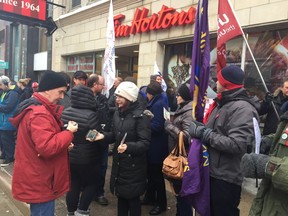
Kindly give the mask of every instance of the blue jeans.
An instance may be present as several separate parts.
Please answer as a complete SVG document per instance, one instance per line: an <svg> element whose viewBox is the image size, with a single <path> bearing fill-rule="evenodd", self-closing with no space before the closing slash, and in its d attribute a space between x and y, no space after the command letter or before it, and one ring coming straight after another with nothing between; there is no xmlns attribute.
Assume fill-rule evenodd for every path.
<svg viewBox="0 0 288 216"><path fill-rule="evenodd" d="M54 200L43 203L31 203L30 206L30 216L54 216L55 204L55 200Z"/></svg>

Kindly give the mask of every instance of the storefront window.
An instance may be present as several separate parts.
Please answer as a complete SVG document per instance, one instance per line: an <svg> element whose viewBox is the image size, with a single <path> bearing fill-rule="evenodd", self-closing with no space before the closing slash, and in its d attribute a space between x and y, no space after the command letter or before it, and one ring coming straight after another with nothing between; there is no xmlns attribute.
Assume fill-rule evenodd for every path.
<svg viewBox="0 0 288 216"><path fill-rule="evenodd" d="M282 85L283 81L287 79L288 77L288 29L284 29L286 30L268 31L258 33L250 34L248 40L257 63L269 91L273 92ZM264 88L255 66L252 60L250 53L247 50L246 55L246 63L245 67L246 79L245 87L250 91L262 99L264 95Z"/></svg>
<svg viewBox="0 0 288 216"><path fill-rule="evenodd" d="M93 54L88 54L90 55L71 56L67 57L67 72L69 73L73 73L78 70L81 70L87 73L88 74L94 73L94 58Z"/></svg>
<svg viewBox="0 0 288 216"><path fill-rule="evenodd" d="M288 29L283 30L271 31L252 33L248 34L248 42L269 91L273 92L282 85L284 80L288 79ZM184 82L189 82L191 69L192 42L186 43L166 45L165 51L164 70L164 78L168 87L168 92L175 92L177 88ZM250 54L247 48L246 52L244 69L245 73L245 87L251 95L255 95L262 100L265 93L265 89L262 84L261 79ZM231 40L226 43L226 59L227 65L232 64L241 66L242 53L243 47L243 38L240 36ZM216 77L217 73L216 68L216 38L210 41L211 52L210 53L210 63L211 65L209 86L214 90L216 86Z"/></svg>

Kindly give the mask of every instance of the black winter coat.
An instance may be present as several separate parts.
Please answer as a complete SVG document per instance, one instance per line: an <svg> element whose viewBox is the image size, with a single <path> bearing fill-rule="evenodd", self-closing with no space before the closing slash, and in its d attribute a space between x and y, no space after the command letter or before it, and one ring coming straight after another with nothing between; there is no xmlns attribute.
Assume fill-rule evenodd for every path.
<svg viewBox="0 0 288 216"><path fill-rule="evenodd" d="M73 149L69 153L69 157L70 163L75 164L87 164L95 162L99 157L99 147L98 142L93 142L87 141L85 137L88 131L92 129L100 130L100 125L98 119L98 115L95 109L96 105L95 99L93 93L90 88L83 86L74 86L71 92L71 106L64 110L62 114L62 120L65 125L70 121L74 121L78 123L78 131L74 134L74 138L72 142L74 145Z"/></svg>
<svg viewBox="0 0 288 216"><path fill-rule="evenodd" d="M110 140L107 142L111 143L115 142L113 153L113 160L110 183L110 188L112 193L120 197L128 199L140 196L145 192L146 184L146 153L149 147L151 137L150 122L149 118L143 114L144 110L140 108L138 102L134 102L125 112L120 112L117 110L114 115L112 125L112 132L105 133L105 140ZM117 149L126 132L128 133L124 142L127 146L127 150L123 153L118 153Z"/></svg>
<svg viewBox="0 0 288 216"><path fill-rule="evenodd" d="M20 103L25 100L31 97L33 93L33 89L30 87L25 87L22 91L21 89L21 93L19 99L19 103Z"/></svg>
<svg viewBox="0 0 288 216"><path fill-rule="evenodd" d="M263 130L263 135L268 135L276 132L279 121L277 117L271 102L269 101L263 101L261 104L261 106L259 111L259 115L262 115L267 114ZM273 100L274 104L279 116L283 114L282 112L281 114L281 108L284 103L288 101L288 98L283 95L282 91L278 91L276 95Z"/></svg>

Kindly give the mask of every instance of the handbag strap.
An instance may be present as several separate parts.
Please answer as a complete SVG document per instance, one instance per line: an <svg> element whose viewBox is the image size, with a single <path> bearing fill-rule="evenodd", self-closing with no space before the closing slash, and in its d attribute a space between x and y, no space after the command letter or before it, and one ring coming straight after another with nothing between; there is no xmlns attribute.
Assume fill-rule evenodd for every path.
<svg viewBox="0 0 288 216"><path fill-rule="evenodd" d="M184 135L182 131L180 131L178 137L178 143L175 147L171 152L171 154L176 155L183 155L181 156L187 157L186 148L185 150L184 141Z"/></svg>
<svg viewBox="0 0 288 216"><path fill-rule="evenodd" d="M179 155L181 155L187 157L186 148L185 150L184 141L184 135L182 131L180 131L179 136L178 146L179 150Z"/></svg>

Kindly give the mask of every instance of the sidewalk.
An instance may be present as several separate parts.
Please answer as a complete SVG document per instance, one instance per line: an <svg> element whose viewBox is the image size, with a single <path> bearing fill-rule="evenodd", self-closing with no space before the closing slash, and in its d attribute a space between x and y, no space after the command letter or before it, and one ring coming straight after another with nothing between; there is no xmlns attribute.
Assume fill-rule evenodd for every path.
<svg viewBox="0 0 288 216"><path fill-rule="evenodd" d="M3 190L8 201L10 199L11 205L15 205L19 211L14 214L9 214L16 216L29 216L29 207L26 203L19 202L13 199L11 193L11 176L13 168L13 164L1 169L0 174L0 194ZM117 198L110 193L109 186L109 182L111 170L111 165L112 159L113 158L109 157L109 162L107 171L105 188L106 192L105 196L109 201L109 206L102 206L94 201L91 203L90 208L91 216L112 216L117 215ZM255 180L251 179L245 179L243 186L241 202L239 207L240 209L240 216L247 216L253 199L258 189L255 186ZM169 184L166 184L167 196L168 203L167 207L167 211L161 214L161 216L172 216L176 215L175 199L172 193L171 193ZM57 216L66 216L67 213L66 208L65 200L65 196L60 198L56 202L56 208L55 206ZM149 215L149 211L152 209L152 206L142 206L142 215ZM0 215L10 215L8 214L2 214L1 209L1 202L0 205Z"/></svg>

